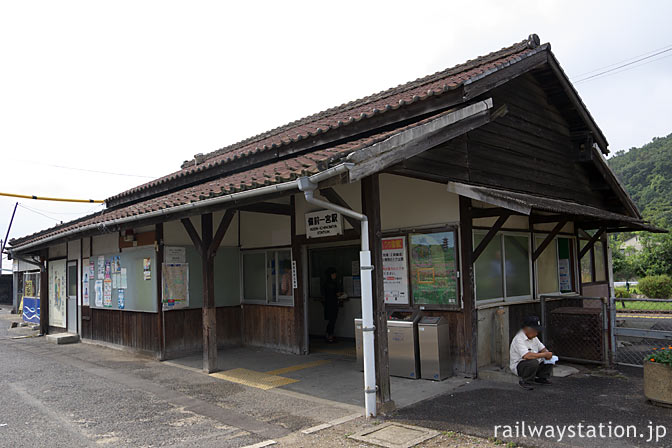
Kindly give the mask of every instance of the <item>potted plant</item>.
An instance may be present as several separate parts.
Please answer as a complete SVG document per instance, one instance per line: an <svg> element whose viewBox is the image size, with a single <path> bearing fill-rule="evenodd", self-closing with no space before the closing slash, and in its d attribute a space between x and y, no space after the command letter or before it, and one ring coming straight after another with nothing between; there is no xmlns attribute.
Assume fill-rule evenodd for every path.
<svg viewBox="0 0 672 448"><path fill-rule="evenodd" d="M672 346L654 349L653 353L645 359L644 366L644 394L652 403L672 407Z"/></svg>

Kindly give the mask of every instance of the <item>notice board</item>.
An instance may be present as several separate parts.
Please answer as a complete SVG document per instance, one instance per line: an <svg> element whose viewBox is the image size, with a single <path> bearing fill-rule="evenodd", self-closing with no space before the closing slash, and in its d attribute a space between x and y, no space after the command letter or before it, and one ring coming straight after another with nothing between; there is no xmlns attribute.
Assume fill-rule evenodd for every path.
<svg viewBox="0 0 672 448"><path fill-rule="evenodd" d="M141 247L124 249L119 253L95 256L90 259L94 269L89 281L89 303L91 308L151 312L158 312L156 274L155 251L153 246L145 246Z"/></svg>

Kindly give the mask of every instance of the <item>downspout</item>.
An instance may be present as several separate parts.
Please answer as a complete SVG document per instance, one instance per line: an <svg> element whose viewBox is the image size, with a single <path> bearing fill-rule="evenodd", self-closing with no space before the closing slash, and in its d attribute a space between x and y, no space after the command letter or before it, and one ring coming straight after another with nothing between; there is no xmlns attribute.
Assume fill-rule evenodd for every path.
<svg viewBox="0 0 672 448"><path fill-rule="evenodd" d="M372 281L371 272L374 268L371 264L371 254L369 246L368 221L367 216L349 209L314 197L314 191L318 188L318 183L307 177L297 179L298 189L303 192L307 202L352 218L361 222L361 236L360 267L362 302L363 359L364 369L364 392L366 417L376 417L376 392L374 350L374 334Z"/></svg>

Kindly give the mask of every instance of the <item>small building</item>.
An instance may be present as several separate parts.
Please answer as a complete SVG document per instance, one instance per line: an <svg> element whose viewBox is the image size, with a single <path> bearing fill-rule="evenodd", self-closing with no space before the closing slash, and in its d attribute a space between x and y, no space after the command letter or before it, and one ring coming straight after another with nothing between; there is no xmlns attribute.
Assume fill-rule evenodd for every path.
<svg viewBox="0 0 672 448"><path fill-rule="evenodd" d="M623 252L632 252L630 251L638 252L642 250L643 246L641 241L641 237L639 234L635 234L626 240L621 243L619 249Z"/></svg>
<svg viewBox="0 0 672 448"><path fill-rule="evenodd" d="M362 272L370 267L359 264L363 231L371 249L377 394L380 403L390 400L386 317L395 310L413 310L448 321L450 369L456 374L476 377L480 368L508 358L508 344L524 315L539 313L539 295L548 293L610 296L610 263L606 234L626 230L651 230L605 161L608 143L547 45L533 35L521 42L429 76L312 115L186 162L175 172L106 199L107 210L11 241L12 257L41 262L42 325L47 332L74 331L84 339L119 345L164 359L203 350L205 371L216 369L217 348L238 345L259 346L301 354L310 352L312 342L325 333L321 299L326 269L335 268L348 298L341 309L335 335L355 341L354 319L362 316ZM348 209L366 217L365 229Z"/></svg>

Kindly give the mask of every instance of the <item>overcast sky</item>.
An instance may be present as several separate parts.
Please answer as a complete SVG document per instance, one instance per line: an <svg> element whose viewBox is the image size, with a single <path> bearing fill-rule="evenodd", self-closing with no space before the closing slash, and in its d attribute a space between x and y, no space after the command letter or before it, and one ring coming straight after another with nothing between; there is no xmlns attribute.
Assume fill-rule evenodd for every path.
<svg viewBox="0 0 672 448"><path fill-rule="evenodd" d="M170 1L0 1L0 143L1 153L0 192L50 196L102 199L161 175L177 170L182 162L199 152L207 152L301 117L434 72L522 40L531 33L538 33L542 42L549 42L566 73L576 81L585 73L672 45L672 2L502 1L479 2L309 1L240 2ZM672 52L667 52L636 68L579 83L576 87L608 139L612 152L644 144L653 137L672 133ZM102 207L22 200L9 238L31 233ZM15 200L0 197L0 239L4 237Z"/></svg>

